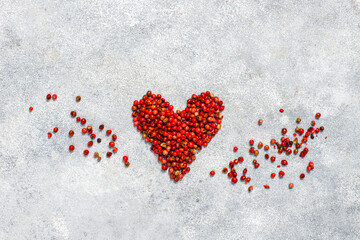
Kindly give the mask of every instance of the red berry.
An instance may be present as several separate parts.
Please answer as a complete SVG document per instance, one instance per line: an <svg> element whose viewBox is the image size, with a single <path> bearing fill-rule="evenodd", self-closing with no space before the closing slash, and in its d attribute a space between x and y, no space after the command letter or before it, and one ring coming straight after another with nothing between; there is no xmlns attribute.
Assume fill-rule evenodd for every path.
<svg viewBox="0 0 360 240"><path fill-rule="evenodd" d="M33 107L29 107L29 111L32 112L33 111Z"/></svg>
<svg viewBox="0 0 360 240"><path fill-rule="evenodd" d="M111 152L107 152L106 156L107 154L107 157L111 157L112 155L112 153Z"/></svg>
<svg viewBox="0 0 360 240"><path fill-rule="evenodd" d="M162 164L162 170L167 170L168 167L164 164L163 166Z"/></svg>
<svg viewBox="0 0 360 240"><path fill-rule="evenodd" d="M282 113L285 111L282 109L278 110Z"/></svg>
<svg viewBox="0 0 360 240"><path fill-rule="evenodd" d="M244 158L242 157L240 157L238 158L239 162L243 162L244 160Z"/></svg>
<svg viewBox="0 0 360 240"><path fill-rule="evenodd" d="M109 144L110 147L114 147L115 145L115 143L111 141Z"/></svg>
<svg viewBox="0 0 360 240"><path fill-rule="evenodd" d="M46 99L49 100L51 99L51 94L47 94Z"/></svg>
<svg viewBox="0 0 360 240"><path fill-rule="evenodd" d="M90 137L92 139L96 138L96 135L95 134L91 134Z"/></svg>
<svg viewBox="0 0 360 240"><path fill-rule="evenodd" d="M283 160L282 159L281 164L285 166L288 165L288 164L287 160Z"/></svg>
<svg viewBox="0 0 360 240"><path fill-rule="evenodd" d="M86 157L89 153L89 150L84 150L84 152L83 152Z"/></svg>
<svg viewBox="0 0 360 240"><path fill-rule="evenodd" d="M315 116L316 119L318 119L322 116L321 115L320 113L316 113Z"/></svg>
<svg viewBox="0 0 360 240"><path fill-rule="evenodd" d="M269 185L265 184L267 185L264 185L265 190L266 189L269 189L270 188Z"/></svg>
<svg viewBox="0 0 360 240"><path fill-rule="evenodd" d="M58 127L55 127L53 130L54 133L58 132Z"/></svg>
<svg viewBox="0 0 360 240"><path fill-rule="evenodd" d="M48 138L51 138L52 137L52 133L49 132L48 134Z"/></svg>
<svg viewBox="0 0 360 240"><path fill-rule="evenodd" d="M123 156L123 161L126 162L128 161L128 157L127 156Z"/></svg>
<svg viewBox="0 0 360 240"><path fill-rule="evenodd" d="M72 117L76 117L77 114L76 111L71 111L71 115Z"/></svg>
<svg viewBox="0 0 360 240"><path fill-rule="evenodd" d="M314 167L314 163L310 161L308 165L313 168Z"/></svg>
<svg viewBox="0 0 360 240"><path fill-rule="evenodd" d="M285 134L287 133L287 129L285 128L282 129L282 134L286 135Z"/></svg>
<svg viewBox="0 0 360 240"><path fill-rule="evenodd" d="M215 171L210 171L210 175L213 176L215 175Z"/></svg>
<svg viewBox="0 0 360 240"><path fill-rule="evenodd" d="M276 159L277 158L273 156L270 158L272 163L273 162L276 160Z"/></svg>
<svg viewBox="0 0 360 240"><path fill-rule="evenodd" d="M78 116L76 119L77 122L80 122L81 120L80 116L79 118Z"/></svg>
<svg viewBox="0 0 360 240"><path fill-rule="evenodd" d="M275 178L276 174L275 173L271 173L271 177L274 178Z"/></svg>
<svg viewBox="0 0 360 240"><path fill-rule="evenodd" d="M69 148L70 151L74 151L75 147L72 145L70 145Z"/></svg>
<svg viewBox="0 0 360 240"><path fill-rule="evenodd" d="M117 135L113 134L112 137L113 141L116 141L117 139Z"/></svg>
<svg viewBox="0 0 360 240"><path fill-rule="evenodd" d="M233 149L235 153L236 152L238 151L238 147L235 146Z"/></svg>
<svg viewBox="0 0 360 240"><path fill-rule="evenodd" d="M88 144L89 147L93 146L93 141L89 141Z"/></svg>
<svg viewBox="0 0 360 240"><path fill-rule="evenodd" d="M291 190L294 186L294 184L293 183L289 183L289 187Z"/></svg>
<svg viewBox="0 0 360 240"><path fill-rule="evenodd" d="M279 177L283 177L285 174L285 172L281 171L279 171Z"/></svg>
<svg viewBox="0 0 360 240"><path fill-rule="evenodd" d="M286 152L287 155L289 155L293 152L292 151L291 149L287 149Z"/></svg>
<svg viewBox="0 0 360 240"><path fill-rule="evenodd" d="M251 180L250 176L249 178L248 176L245 180L246 183L250 182Z"/></svg>
<svg viewBox="0 0 360 240"><path fill-rule="evenodd" d="M57 95L55 94L52 95L53 100L56 100L57 99Z"/></svg>
<svg viewBox="0 0 360 240"><path fill-rule="evenodd" d="M107 130L106 133L108 135L110 135L112 132L112 130Z"/></svg>
<svg viewBox="0 0 360 240"><path fill-rule="evenodd" d="M247 172L247 168L244 168L243 170L243 174L246 174Z"/></svg>
<svg viewBox="0 0 360 240"><path fill-rule="evenodd" d="M298 132L301 136L304 132L304 129L301 128L301 130L300 128Z"/></svg>
<svg viewBox="0 0 360 240"><path fill-rule="evenodd" d="M86 123L86 119L84 118L81 119L81 124L84 125Z"/></svg>
<svg viewBox="0 0 360 240"><path fill-rule="evenodd" d="M83 134L87 133L87 128L83 128L82 131Z"/></svg>
<svg viewBox="0 0 360 240"><path fill-rule="evenodd" d="M257 168L261 165L259 163L255 163L254 166L256 168Z"/></svg>
<svg viewBox="0 0 360 240"><path fill-rule="evenodd" d="M263 121L262 119L259 119L258 122L259 125L262 125Z"/></svg>
<svg viewBox="0 0 360 240"><path fill-rule="evenodd" d="M300 174L300 179L304 179L305 178L305 174L303 173Z"/></svg>
<svg viewBox="0 0 360 240"><path fill-rule="evenodd" d="M234 177L230 180L235 184L236 184L238 180L236 177Z"/></svg>
<svg viewBox="0 0 360 240"><path fill-rule="evenodd" d="M118 148L116 147L114 147L112 151L115 153L118 152Z"/></svg>
<svg viewBox="0 0 360 240"><path fill-rule="evenodd" d="M249 140L249 144L252 145L254 144L254 140Z"/></svg>
<svg viewBox="0 0 360 240"><path fill-rule="evenodd" d="M104 125L103 124L99 126L99 129L102 130L104 129Z"/></svg>

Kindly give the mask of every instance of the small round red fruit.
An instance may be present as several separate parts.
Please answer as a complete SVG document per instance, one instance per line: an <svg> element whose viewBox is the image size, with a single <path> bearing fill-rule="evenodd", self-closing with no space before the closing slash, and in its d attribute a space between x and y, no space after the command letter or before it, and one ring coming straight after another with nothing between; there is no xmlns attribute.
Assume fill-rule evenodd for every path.
<svg viewBox="0 0 360 240"><path fill-rule="evenodd" d="M127 156L123 156L123 161L126 162L128 161L128 157Z"/></svg>
<svg viewBox="0 0 360 240"><path fill-rule="evenodd" d="M86 157L89 153L89 150L84 150L84 152L83 152Z"/></svg>
<svg viewBox="0 0 360 240"><path fill-rule="evenodd" d="M211 170L213 171L210 171L210 175L213 176L215 175L215 171Z"/></svg>
<svg viewBox="0 0 360 240"><path fill-rule="evenodd" d="M112 130L107 130L106 133L108 135L110 135L112 132Z"/></svg>
<svg viewBox="0 0 360 240"><path fill-rule="evenodd" d="M74 151L75 148L74 145L70 145L69 148L70 151Z"/></svg>

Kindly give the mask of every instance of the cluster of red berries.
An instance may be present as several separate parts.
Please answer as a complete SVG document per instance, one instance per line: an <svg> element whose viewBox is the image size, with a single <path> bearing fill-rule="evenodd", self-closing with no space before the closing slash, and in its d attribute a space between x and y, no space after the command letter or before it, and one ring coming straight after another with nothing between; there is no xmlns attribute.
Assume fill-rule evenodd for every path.
<svg viewBox="0 0 360 240"><path fill-rule="evenodd" d="M315 135L324 130L324 126L318 127L320 128L309 127L305 133L304 129L297 127L293 135L295 137L292 140L288 137L282 136L279 141L274 140L276 139L271 139L270 144L274 146L274 149L276 149L278 154L282 154L283 152L287 155L293 154L296 155L303 146L303 145L307 145L308 138L314 139ZM227 174L233 184L238 183L238 176L235 167L238 163L242 163L244 159L241 155L239 158L229 162L230 171L226 168L223 169L223 173ZM262 147L263 147L263 143L259 142L256 150L254 146L255 142L254 139L249 141L250 146L249 151L250 155L258 156ZM240 180L246 182L244 183L249 183L252 179L248 176L246 176L247 168L243 168L242 173ZM304 158L309 151L308 147L304 147L298 156ZM288 161L285 159L281 159L281 165L277 165L277 168L283 167L288 165ZM275 162L277 157L264 154L265 160L270 158L271 162ZM309 161L309 164L306 168L308 172L312 171L314 168L314 163ZM254 159L252 162L254 169L256 169L260 167L258 160ZM281 169L278 173L278 177L282 178L285 176L285 172ZM286 135L288 131L284 127L281 132L282 135ZM270 149L269 145L265 145L263 150L267 151ZM315 116L316 120L320 118L322 114L318 113ZM277 174L273 172L270 175L271 178L275 178ZM267 184L263 185L265 189L269 189L271 187ZM302 173L300 175L300 179L304 178L306 174ZM289 186L290 189L294 187L294 183L290 183ZM249 192L253 190L253 185L248 188ZM302 122L301 121L300 117L295 121L298 123ZM316 122L312 120L311 125L315 126ZM209 175L214 175L215 173L213 170ZM234 150L235 152L239 149L234 146ZM301 140L298 139L297 136L302 136ZM280 109L281 114L284 109ZM290 149L295 146L294 150Z"/></svg>
<svg viewBox="0 0 360 240"><path fill-rule="evenodd" d="M150 91L140 100L134 101L132 108L132 114L134 125L141 133L145 141L152 144L151 149L154 153L159 155L158 159L162 164L162 170L168 170L171 179L176 182L183 178L190 170L189 166L196 158L195 154L203 148L201 147L206 147L219 130L221 126L223 116L220 112L224 110L223 102L217 97L208 91L197 95L193 94L191 98L187 100L187 105L185 110L181 110L173 111L174 107L159 94L155 95Z"/></svg>
<svg viewBox="0 0 360 240"><path fill-rule="evenodd" d="M115 142L117 139L117 135L112 133L112 130L108 129L107 131L106 129L106 135L111 137L111 141L109 142L109 146L111 150L106 153L106 155L109 159L111 157L113 153L117 153L118 152L118 148L116 146ZM94 141L93 140L97 137L95 133L95 131L91 125L82 128L81 131L83 135L88 134L91 140L87 142L87 146L90 148L94 145ZM76 122L78 122L82 125L85 125L87 122L87 120L78 116L76 111L71 111L70 114L71 117L76 118ZM51 98L55 100L57 99L57 95L56 94L50 95L52 94L48 94L46 97L47 101L51 100ZM126 167L130 165L130 163L127 156L124 156L123 159ZM99 153L95 151L94 156L99 162L102 159ZM70 145L69 147L69 151L72 152L76 149L74 145ZM90 152L87 148L83 152L84 156L88 156ZM68 134L71 137L76 133L72 130L70 130ZM59 130L59 128L54 126L53 133L57 133ZM102 123L99 127L99 131L102 131L104 129L104 125ZM77 96L75 101L79 102L82 98L79 96ZM48 138L52 138L52 132L48 132ZM101 138L97 138L97 143L101 143ZM29 111L32 112L33 110L33 106L29 107Z"/></svg>

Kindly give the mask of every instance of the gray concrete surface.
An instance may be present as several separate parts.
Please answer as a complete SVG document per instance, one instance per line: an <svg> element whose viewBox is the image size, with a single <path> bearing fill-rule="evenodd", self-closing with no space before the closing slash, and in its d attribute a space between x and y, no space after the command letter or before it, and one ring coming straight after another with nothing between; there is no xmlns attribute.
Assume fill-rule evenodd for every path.
<svg viewBox="0 0 360 240"><path fill-rule="evenodd" d="M360 213L359 120L360 62L360 4L359 0L331 1L280 1L268 0L246 1L155 1L151 0L57 1L44 0L24 1L2 0L0 7L0 239L359 239ZM191 167L191 171L178 185L171 182L167 174L162 172L155 156L132 125L130 104L139 98L149 89L161 94L181 110L191 94L211 90L225 102L223 127L207 149L203 150ZM278 137L282 127L295 128L295 119L301 116L305 127L318 111L323 115L319 123L325 126L325 132L310 143L307 159L290 158L284 179L271 180L269 174L277 168L264 160L255 172L249 163L253 158L246 154L250 137L267 143L272 137ZM120 151L116 156L98 163L90 157L84 158L81 153L87 142L79 133L80 127L68 115L73 108L93 125L103 123L117 133ZM244 184L232 185L220 171L228 162L241 154L246 158L255 190L249 195ZM308 160L315 161L315 170L302 181L297 178L305 168ZM124 153L129 156L132 166L126 170L120 158ZM55 125L61 129L50 141L46 135ZM45 94L58 93L58 101L45 102ZM77 132L71 140L66 134L71 128ZM72 142L77 148L71 155L67 149ZM212 179L208 174L212 168L218 172ZM291 191L286 187L291 180L296 187ZM256 124L259 117L265 120L261 128ZM272 187L268 191L261 188L266 182ZM73 99L80 94L83 99L79 104ZM234 145L239 147L239 154L231 152ZM31 104L36 109L30 114L27 109ZM104 142L97 150L106 151ZM278 112L279 108L285 108L283 115Z"/></svg>

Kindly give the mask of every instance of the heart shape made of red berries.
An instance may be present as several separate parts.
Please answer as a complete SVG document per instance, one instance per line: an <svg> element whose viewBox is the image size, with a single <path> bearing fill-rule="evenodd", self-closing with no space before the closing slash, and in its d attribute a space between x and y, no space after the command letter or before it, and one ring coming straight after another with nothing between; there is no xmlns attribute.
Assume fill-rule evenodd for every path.
<svg viewBox="0 0 360 240"><path fill-rule="evenodd" d="M208 91L199 95L193 94L191 98L187 100L187 106L183 111L178 110L175 112L172 105L165 101L160 94L156 95L149 91L139 101L135 99L132 109L132 115L134 124L141 133L145 141L152 144L151 149L154 153L159 155L158 159L162 164L162 170L168 170L171 179L176 182L183 178L190 170L189 166L196 158L196 153L208 145L211 140L220 129L223 116L221 113L224 109L223 102L217 97Z"/></svg>

